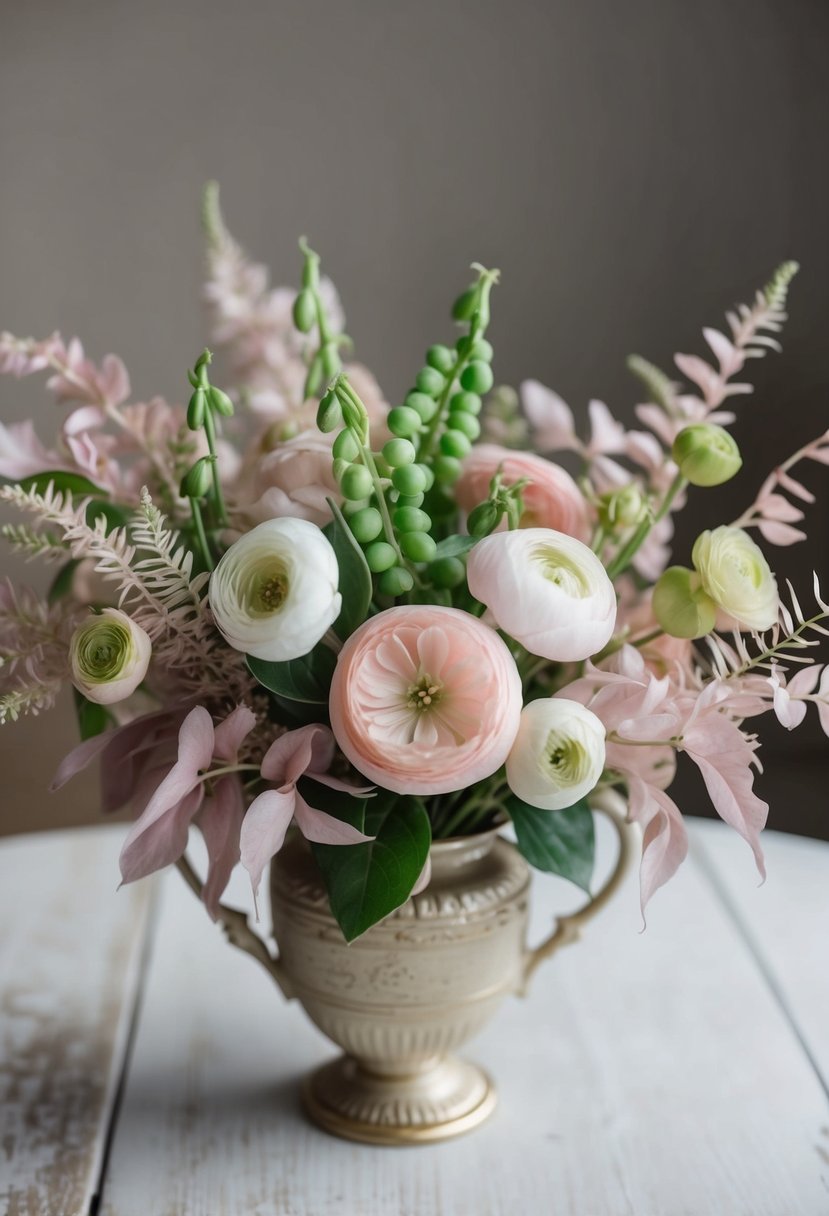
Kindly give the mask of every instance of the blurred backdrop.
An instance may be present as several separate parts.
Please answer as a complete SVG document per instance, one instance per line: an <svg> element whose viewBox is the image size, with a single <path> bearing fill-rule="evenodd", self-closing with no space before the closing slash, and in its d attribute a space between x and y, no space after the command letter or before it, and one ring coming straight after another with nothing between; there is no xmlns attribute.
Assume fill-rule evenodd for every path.
<svg viewBox="0 0 829 1216"><path fill-rule="evenodd" d="M773 464L827 426L829 275L827 137L829 5L820 0L421 0L412 5L380 0L176 0L77 0L3 1L0 61L0 327L23 335L78 334L94 357L117 351L128 363L136 396L185 396L185 370L201 347L199 194L205 179L219 178L229 225L250 251L272 265L276 282L298 281L297 236L307 232L341 290L360 358L374 369L391 400L405 390L426 346L451 334L447 311L474 258L502 268L492 327L498 381L514 384L533 375L556 389L579 412L593 395L630 421L638 392L623 363L633 350L667 367L675 350L702 352L701 325L720 325L725 308L750 297L782 259L798 258L803 268L793 287L783 353L749 366L757 391L743 402L735 435L746 459L742 474L721 490L699 492L679 531L677 559L684 562L696 531L739 514ZM68 702L48 720L2 728L2 831L80 822L96 815L94 779L50 797L45 791L52 769L75 738ZM773 723L765 732L767 773L757 780L776 828L829 835L827 743L814 724L791 737ZM817 465L806 476L821 498L809 518L808 544L774 552L773 563L808 593L813 564L829 572L829 475ZM0 382L0 417L34 416L45 438L56 422L40 382ZM2 570L42 585L43 571L3 557ZM689 813L706 805L689 783L679 803Z"/></svg>

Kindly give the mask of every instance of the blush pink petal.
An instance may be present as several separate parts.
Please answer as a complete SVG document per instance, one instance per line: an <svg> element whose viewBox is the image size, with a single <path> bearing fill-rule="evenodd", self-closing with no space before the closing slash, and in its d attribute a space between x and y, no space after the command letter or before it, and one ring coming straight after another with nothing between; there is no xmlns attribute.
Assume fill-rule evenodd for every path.
<svg viewBox="0 0 829 1216"><path fill-rule="evenodd" d="M522 493L524 507L520 527L545 527L586 540L589 530L588 510L584 497L573 479L563 468L535 454L521 452L491 444L476 444L465 459L462 474L456 486L456 498L462 509L468 512L488 497L491 480L500 469L506 486L525 478L529 480ZM502 521L501 530L506 529L506 521Z"/></svg>
<svg viewBox="0 0 829 1216"><path fill-rule="evenodd" d="M688 849L687 832L680 811L665 792L650 785L637 777L628 776L630 818L643 827L642 861L640 871L640 901L643 921L647 904L655 891L670 879L685 859Z"/></svg>
<svg viewBox="0 0 829 1216"><path fill-rule="evenodd" d="M238 706L221 722L215 728L214 737L213 752L216 757L229 763L237 763L239 747L256 724L256 717L252 710L245 706Z"/></svg>
<svg viewBox="0 0 829 1216"><path fill-rule="evenodd" d="M205 841L208 857L208 872L203 888L202 897L211 919L216 920L221 897L228 884L233 869L240 858L240 834L245 812L245 801L241 783L236 776L228 776L217 781L213 796L204 801L197 817L197 822Z"/></svg>
<svg viewBox="0 0 829 1216"><path fill-rule="evenodd" d="M203 787L199 785L185 793L181 800L172 805L166 805L163 813L158 813L151 821L139 819L123 847L119 861L123 884L130 883L162 869L178 860L186 849L190 824L200 806L203 796Z"/></svg>
<svg viewBox="0 0 829 1216"><path fill-rule="evenodd" d="M240 838L240 854L242 864L250 876L255 900L258 900L258 893L264 869L282 846L289 826L293 817L296 801L296 792L292 788L288 791L267 790L260 794L250 805L242 823Z"/></svg>
<svg viewBox="0 0 829 1216"><path fill-rule="evenodd" d="M302 796L297 793L295 797L294 816L297 825L305 838L311 842L334 845L348 845L366 842L374 838L366 835L351 825L335 817L308 804Z"/></svg>

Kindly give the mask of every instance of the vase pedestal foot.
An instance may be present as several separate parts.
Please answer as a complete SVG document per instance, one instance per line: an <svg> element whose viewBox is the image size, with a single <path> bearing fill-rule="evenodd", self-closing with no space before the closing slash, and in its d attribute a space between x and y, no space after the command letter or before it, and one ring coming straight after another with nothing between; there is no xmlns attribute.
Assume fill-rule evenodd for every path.
<svg viewBox="0 0 829 1216"><path fill-rule="evenodd" d="M496 1093L491 1078L478 1066L451 1056L444 1057L405 1075L391 1075L372 1072L350 1056L344 1055L312 1073L303 1086L303 1099L306 1110L312 1121L326 1131L342 1138L373 1144L402 1146L429 1143L451 1138L471 1130L487 1119L497 1105Z"/></svg>

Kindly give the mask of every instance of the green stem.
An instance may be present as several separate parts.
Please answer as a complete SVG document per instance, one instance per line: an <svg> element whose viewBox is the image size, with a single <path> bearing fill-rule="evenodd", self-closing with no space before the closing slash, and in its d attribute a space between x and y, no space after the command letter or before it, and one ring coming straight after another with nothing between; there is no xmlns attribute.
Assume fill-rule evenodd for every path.
<svg viewBox="0 0 829 1216"><path fill-rule="evenodd" d="M633 535L607 568L608 575L612 581L625 571L654 526L664 518L677 495L689 482L678 472L666 494L660 507L652 519L645 519L639 525Z"/></svg>
<svg viewBox="0 0 829 1216"><path fill-rule="evenodd" d="M197 499L191 498L189 499L196 537L198 541L207 569L211 571L214 569L214 563L204 527L201 508Z"/></svg>
<svg viewBox="0 0 829 1216"><path fill-rule="evenodd" d="M227 526L228 520L225 502L220 480L216 447L216 440L215 423L209 401L205 408L204 427L209 452L212 459L212 475L211 496L213 501L218 524L223 527Z"/></svg>

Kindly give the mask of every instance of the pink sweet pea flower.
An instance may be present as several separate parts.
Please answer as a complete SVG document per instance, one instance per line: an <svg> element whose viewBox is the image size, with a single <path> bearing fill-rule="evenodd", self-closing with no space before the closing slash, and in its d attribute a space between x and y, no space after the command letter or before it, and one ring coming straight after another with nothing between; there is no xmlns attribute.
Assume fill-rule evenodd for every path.
<svg viewBox="0 0 829 1216"><path fill-rule="evenodd" d="M511 654L497 633L468 612L431 604L393 607L369 619L344 643L332 681L329 706L333 731L343 752L360 772L386 789L405 794L433 794L463 789L494 773L506 759L518 731L522 702L521 680Z"/></svg>
<svg viewBox="0 0 829 1216"><path fill-rule="evenodd" d="M366 795L370 789L354 786L327 773L335 754L334 736L326 726L313 724L284 734L271 745L261 764L261 775L277 788L263 791L250 805L241 828L241 861L250 876L256 899L265 866L281 848L289 825L293 819L307 840L322 844L349 845L373 839L347 823L308 804L297 789L297 782L304 776L330 788L354 795Z"/></svg>
<svg viewBox="0 0 829 1216"><path fill-rule="evenodd" d="M524 509L519 526L549 528L586 541L589 534L588 510L585 498L568 472L552 462L534 454L514 451L495 444L474 445L464 462L462 475L456 486L456 497L461 509L469 512L488 497L491 479L500 471L505 485L511 485L526 477L529 483L522 491ZM507 525L505 519L500 526L502 531Z"/></svg>

